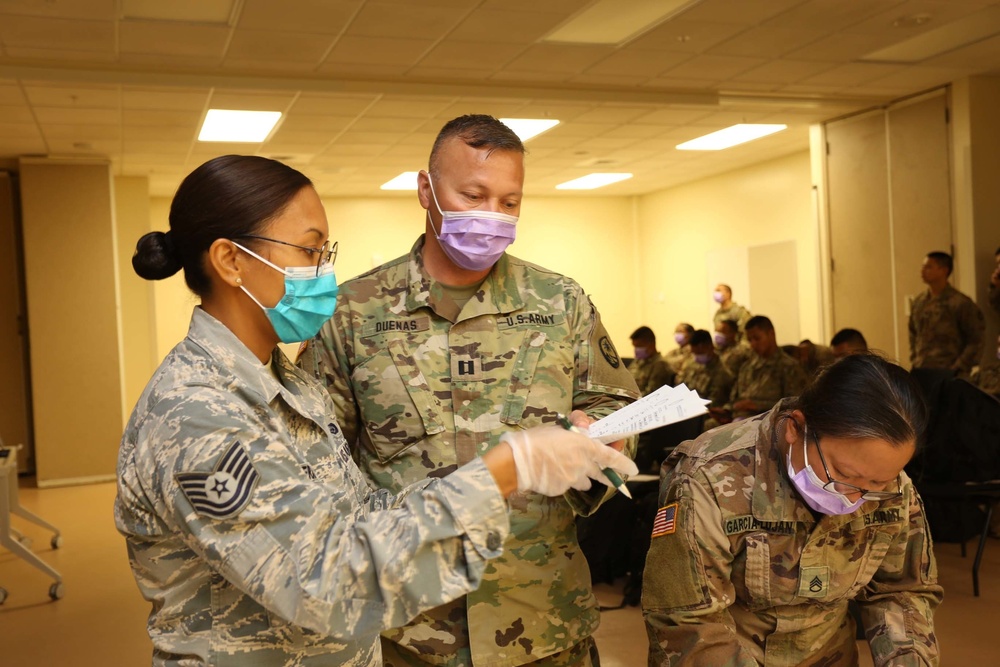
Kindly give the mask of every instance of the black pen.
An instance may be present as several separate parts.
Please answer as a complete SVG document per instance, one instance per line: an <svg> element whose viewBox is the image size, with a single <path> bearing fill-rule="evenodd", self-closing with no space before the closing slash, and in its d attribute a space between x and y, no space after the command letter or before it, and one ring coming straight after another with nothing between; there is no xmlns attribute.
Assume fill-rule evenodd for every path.
<svg viewBox="0 0 1000 667"><path fill-rule="evenodd" d="M611 481L615 488L627 497L633 499L625 483L617 473L616 471L609 467L601 469L605 476ZM557 420L564 429L579 433L583 433L577 427L572 424L568 418L560 413L557 413Z"/></svg>

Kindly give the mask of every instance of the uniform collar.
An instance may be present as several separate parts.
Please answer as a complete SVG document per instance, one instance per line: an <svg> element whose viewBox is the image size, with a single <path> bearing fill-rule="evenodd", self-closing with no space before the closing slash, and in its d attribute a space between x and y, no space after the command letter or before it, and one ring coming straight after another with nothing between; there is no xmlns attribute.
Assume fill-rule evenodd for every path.
<svg viewBox="0 0 1000 667"><path fill-rule="evenodd" d="M454 323L486 314L507 314L521 309L525 304L521 293L524 288L522 275L513 273L510 269L510 262L507 252L503 254L484 279L479 290L461 309L447 294L443 287L427 273L422 258L425 236L420 235L411 250L408 265L408 282L406 302L407 311L412 313L423 307L429 308L436 314Z"/></svg>
<svg viewBox="0 0 1000 667"><path fill-rule="evenodd" d="M222 323L198 306L194 310L187 338L207 352L209 356L247 387L270 404L279 394L296 411L305 416L316 413L323 406L316 406L316 392L303 391L310 381L305 374L291 363L277 345L272 353L271 362L280 380L266 367L259 360L239 338Z"/></svg>

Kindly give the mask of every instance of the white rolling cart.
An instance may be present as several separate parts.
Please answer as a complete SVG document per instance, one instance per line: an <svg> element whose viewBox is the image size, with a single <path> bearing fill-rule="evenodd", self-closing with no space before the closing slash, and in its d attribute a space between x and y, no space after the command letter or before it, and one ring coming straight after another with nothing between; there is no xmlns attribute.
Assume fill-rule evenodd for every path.
<svg viewBox="0 0 1000 667"><path fill-rule="evenodd" d="M62 543L60 531L33 513L20 506L18 501L17 452L20 446L15 448L5 447L0 438L0 544L35 567L41 570L54 580L49 589L49 596L54 600L62 598L64 593L64 587L60 573L43 561L29 549L30 541L25 535L11 526L11 515L15 514L52 532L50 543L53 549L58 549ZM0 586L0 605L7 599L8 591Z"/></svg>

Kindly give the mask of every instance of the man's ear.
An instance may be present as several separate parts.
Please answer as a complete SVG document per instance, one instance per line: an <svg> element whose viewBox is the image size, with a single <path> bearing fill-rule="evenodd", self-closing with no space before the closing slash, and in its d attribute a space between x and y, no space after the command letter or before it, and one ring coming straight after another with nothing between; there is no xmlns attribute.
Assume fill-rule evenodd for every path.
<svg viewBox="0 0 1000 667"><path fill-rule="evenodd" d="M225 284L236 287L242 284L240 251L231 240L219 238L215 240L210 247L207 254L207 264Z"/></svg>
<svg viewBox="0 0 1000 667"><path fill-rule="evenodd" d="M431 208L433 201L431 190L431 183L429 173L424 170L419 170L417 177L417 194L421 207L428 210Z"/></svg>

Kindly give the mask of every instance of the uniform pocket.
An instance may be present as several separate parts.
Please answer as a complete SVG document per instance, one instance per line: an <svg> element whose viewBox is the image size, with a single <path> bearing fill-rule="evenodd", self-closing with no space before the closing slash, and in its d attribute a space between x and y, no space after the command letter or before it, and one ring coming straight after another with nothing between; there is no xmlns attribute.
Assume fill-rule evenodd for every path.
<svg viewBox="0 0 1000 667"><path fill-rule="evenodd" d="M892 534L885 532L878 532L871 542L863 557L852 587L849 592L849 596L853 597L869 583L884 561L894 538Z"/></svg>
<svg viewBox="0 0 1000 667"><path fill-rule="evenodd" d="M501 408L500 421L508 425L517 425L527 428L541 424L542 417L557 412L569 412L572 408L573 375L575 371L574 355L571 347L555 340L540 330L527 330L524 334L512 367L506 395Z"/></svg>
<svg viewBox="0 0 1000 667"><path fill-rule="evenodd" d="M745 538L745 579L744 584L748 594L748 609L755 610L772 607L771 581L770 570L771 565L770 550L767 533L763 532L748 533Z"/></svg>
<svg viewBox="0 0 1000 667"><path fill-rule="evenodd" d="M441 416L442 406L431 390L426 379L401 340L389 341L388 348L355 368L352 379L362 419L373 449L382 463L388 462L405 449L428 435L444 431Z"/></svg>

